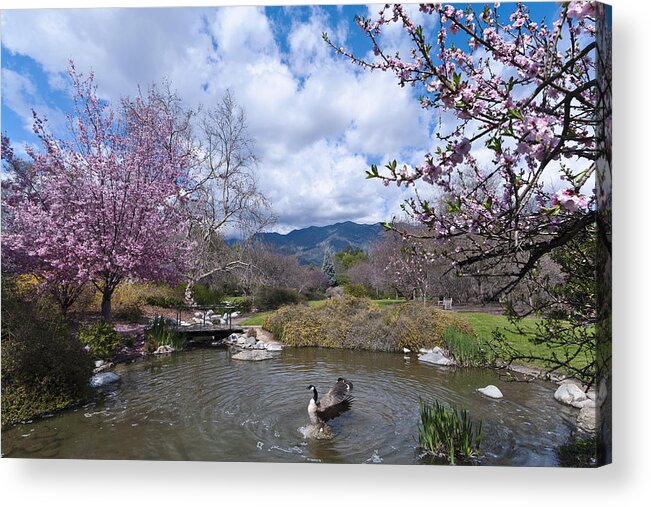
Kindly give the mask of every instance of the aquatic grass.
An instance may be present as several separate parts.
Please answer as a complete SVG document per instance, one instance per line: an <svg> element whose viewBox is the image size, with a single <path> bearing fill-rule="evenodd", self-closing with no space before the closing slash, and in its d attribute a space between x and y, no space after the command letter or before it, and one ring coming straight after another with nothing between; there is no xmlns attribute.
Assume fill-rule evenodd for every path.
<svg viewBox="0 0 651 507"><path fill-rule="evenodd" d="M446 347L459 365L464 366L481 366L492 363L495 358L493 353L483 339L473 334L466 333L453 326L445 330L443 334L443 340Z"/></svg>
<svg viewBox="0 0 651 507"><path fill-rule="evenodd" d="M475 430L473 422L469 418L466 409L459 410L455 407L447 407L436 399L432 404L419 399L420 411L420 422L418 430L418 438L419 446L429 454L446 457L449 463L454 465L457 457L469 460L478 456L481 441L482 421L480 420Z"/></svg>
<svg viewBox="0 0 651 507"><path fill-rule="evenodd" d="M164 345L170 346L176 350L182 350L185 344L185 338L177 331L175 326L165 318L159 316L154 318L150 327L145 330L145 337L148 351L153 351Z"/></svg>

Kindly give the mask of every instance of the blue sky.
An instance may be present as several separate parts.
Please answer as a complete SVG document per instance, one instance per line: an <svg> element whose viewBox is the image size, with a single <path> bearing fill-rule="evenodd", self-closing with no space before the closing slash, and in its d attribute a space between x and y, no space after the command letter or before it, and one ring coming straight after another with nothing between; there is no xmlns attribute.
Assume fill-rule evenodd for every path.
<svg viewBox="0 0 651 507"><path fill-rule="evenodd" d="M48 118L54 132L65 136L65 114L70 110L66 72L68 59L73 59L79 72L94 71L100 94L110 102L137 92L137 87L169 80L188 106L212 107L228 87L245 110L260 162L257 172L262 189L270 199L278 219L277 231L347 220L370 223L388 219L399 212L405 191L364 179L367 166L395 159L416 165L433 146L438 117L435 111L424 111L417 101L419 90L398 87L393 75L363 71L338 56L321 39L321 32L327 32L335 42L363 56L371 48L354 21L355 15L375 15L381 6L347 5L337 6L99 9L45 9L2 12L2 131L9 135L18 153L37 141L31 131L31 108ZM406 51L409 46L398 26L386 29L383 37L388 46ZM546 16L558 9L556 3L532 4L532 18ZM410 6L418 23L433 31L434 20L419 13L417 5ZM508 4L501 5L505 15L513 10Z"/></svg>

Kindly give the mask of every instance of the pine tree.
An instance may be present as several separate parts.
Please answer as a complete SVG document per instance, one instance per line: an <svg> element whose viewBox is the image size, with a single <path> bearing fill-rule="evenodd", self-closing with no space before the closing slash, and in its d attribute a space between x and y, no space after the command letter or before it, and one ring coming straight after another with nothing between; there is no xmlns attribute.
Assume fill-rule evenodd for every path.
<svg viewBox="0 0 651 507"><path fill-rule="evenodd" d="M322 266L322 272L328 279L330 286L336 286L336 272L332 252L328 249L325 250Z"/></svg>

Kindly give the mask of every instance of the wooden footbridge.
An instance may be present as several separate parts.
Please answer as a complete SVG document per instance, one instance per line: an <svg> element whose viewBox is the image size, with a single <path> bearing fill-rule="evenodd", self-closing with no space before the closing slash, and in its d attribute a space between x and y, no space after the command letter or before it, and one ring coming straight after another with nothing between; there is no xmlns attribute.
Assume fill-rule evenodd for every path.
<svg viewBox="0 0 651 507"><path fill-rule="evenodd" d="M233 324L232 319L232 315L237 308L232 305L194 305L192 306L180 306L176 308L176 327L177 331L188 339L201 336L210 336L214 338L224 338L233 333L243 333L243 327ZM201 313L201 317L196 315ZM188 320L183 319L188 316Z"/></svg>

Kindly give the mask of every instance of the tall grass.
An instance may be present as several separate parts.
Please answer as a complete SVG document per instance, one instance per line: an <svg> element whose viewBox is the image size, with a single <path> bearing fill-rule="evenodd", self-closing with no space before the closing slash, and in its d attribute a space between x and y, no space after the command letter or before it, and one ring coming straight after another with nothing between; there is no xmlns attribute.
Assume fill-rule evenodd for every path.
<svg viewBox="0 0 651 507"><path fill-rule="evenodd" d="M448 408L437 400L432 403L425 402L420 398L420 423L418 431L419 446L430 454L446 457L450 463L454 465L457 457L468 460L478 456L481 440L482 422L481 419L476 429L470 420L466 410L459 410L455 407Z"/></svg>
<svg viewBox="0 0 651 507"><path fill-rule="evenodd" d="M177 350L181 350L185 344L185 339L176 329L174 325L169 322L164 318L159 316L154 319L150 327L146 330L145 335L147 347L147 350L151 352L154 351L163 345L168 345Z"/></svg>
<svg viewBox="0 0 651 507"><path fill-rule="evenodd" d="M464 332L455 327L450 327L443 332L443 340L447 348L458 364L462 366L482 366L491 363L494 359L494 355L483 339L475 335Z"/></svg>

